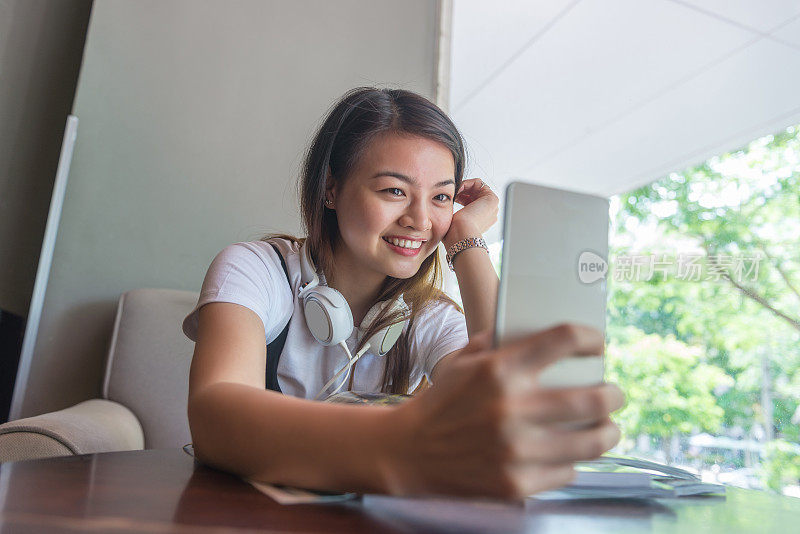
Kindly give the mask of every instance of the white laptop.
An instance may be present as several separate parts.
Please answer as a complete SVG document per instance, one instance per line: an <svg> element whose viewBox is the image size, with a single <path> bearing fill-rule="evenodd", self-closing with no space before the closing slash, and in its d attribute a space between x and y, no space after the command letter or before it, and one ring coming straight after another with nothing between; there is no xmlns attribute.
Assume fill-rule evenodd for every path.
<svg viewBox="0 0 800 534"><path fill-rule="evenodd" d="M498 346L509 340L565 322L589 325L605 333L606 287L608 248L609 203L606 198L514 181L506 189L501 276L497 307L494 345ZM545 369L540 376L540 384L545 387L565 387L597 384L603 381L603 358L599 355L570 357L559 361Z"/></svg>

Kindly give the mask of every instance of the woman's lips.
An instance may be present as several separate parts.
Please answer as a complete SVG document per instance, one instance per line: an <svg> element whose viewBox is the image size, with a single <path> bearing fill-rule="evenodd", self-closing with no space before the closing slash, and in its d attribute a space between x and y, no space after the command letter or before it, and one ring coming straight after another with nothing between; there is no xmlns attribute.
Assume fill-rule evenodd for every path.
<svg viewBox="0 0 800 534"><path fill-rule="evenodd" d="M418 248L414 249L406 248L397 246L389 242L384 239L381 240L388 245L393 251L401 255L406 256L415 256L419 253L422 248L422 245Z"/></svg>

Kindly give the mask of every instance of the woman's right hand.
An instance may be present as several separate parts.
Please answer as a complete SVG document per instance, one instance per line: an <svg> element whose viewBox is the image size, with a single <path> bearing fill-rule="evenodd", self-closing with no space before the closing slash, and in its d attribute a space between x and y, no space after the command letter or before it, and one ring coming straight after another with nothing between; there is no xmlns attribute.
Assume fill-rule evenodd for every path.
<svg viewBox="0 0 800 534"><path fill-rule="evenodd" d="M396 495L440 494L508 499L520 499L531 494L567 484L574 477L573 462L596 458L616 444L620 437L619 429L609 418L609 414L623 406L625 397L617 386L608 384L586 387L547 389L537 386L537 377L544 368L562 357L603 354L604 340L601 332L588 327L566 324L533 334L492 350L489 332L474 337L463 351L446 362L435 384L396 409L402 437L394 443L386 489Z"/></svg>

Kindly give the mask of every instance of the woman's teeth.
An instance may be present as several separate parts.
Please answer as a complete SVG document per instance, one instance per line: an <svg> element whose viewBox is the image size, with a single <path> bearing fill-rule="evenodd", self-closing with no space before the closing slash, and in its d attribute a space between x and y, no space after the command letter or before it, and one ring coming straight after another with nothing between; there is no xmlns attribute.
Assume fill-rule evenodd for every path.
<svg viewBox="0 0 800 534"><path fill-rule="evenodd" d="M388 242L400 247L404 248L417 249L422 245L422 241L415 241L407 240L392 238L384 238L383 239Z"/></svg>

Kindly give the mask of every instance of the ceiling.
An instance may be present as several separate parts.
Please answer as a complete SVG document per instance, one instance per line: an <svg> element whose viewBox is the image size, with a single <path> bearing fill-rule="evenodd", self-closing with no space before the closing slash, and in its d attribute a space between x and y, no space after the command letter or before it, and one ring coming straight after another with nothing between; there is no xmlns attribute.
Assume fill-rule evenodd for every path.
<svg viewBox="0 0 800 534"><path fill-rule="evenodd" d="M758 137L800 122L800 0L505 0L489 4L478 0L453 0L449 112L466 138L472 159L467 177L482 177L499 192L513 178L608 196L633 188L741 146Z"/></svg>

